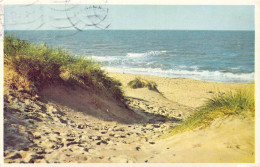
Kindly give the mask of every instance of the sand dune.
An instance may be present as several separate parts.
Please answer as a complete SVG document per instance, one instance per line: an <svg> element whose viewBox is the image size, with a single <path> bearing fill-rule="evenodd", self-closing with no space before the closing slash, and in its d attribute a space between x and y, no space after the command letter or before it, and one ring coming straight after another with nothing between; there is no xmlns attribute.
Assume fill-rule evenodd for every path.
<svg viewBox="0 0 260 167"><path fill-rule="evenodd" d="M21 91L5 89L5 162L10 163L14 162L47 163L86 162L121 163L141 163L164 162L172 163L179 162L254 162L254 118L250 117L246 118L231 117L225 120L215 120L211 126L205 129L199 129L169 136L169 128L176 125L181 120L196 112L196 108L204 104L206 99L211 97L218 91L234 90L238 88L254 88L254 84L217 83L186 79L179 79L148 76L142 76L143 78L155 81L158 85L158 89L161 93L149 90L147 88L133 89L127 87L127 83L137 75L130 74L109 73L109 75L118 79L122 82L129 110L122 103L112 100L108 95L98 95L79 88L71 89L61 85L55 85L42 90L39 98L32 99ZM9 81L5 79L5 87L7 89Z"/></svg>

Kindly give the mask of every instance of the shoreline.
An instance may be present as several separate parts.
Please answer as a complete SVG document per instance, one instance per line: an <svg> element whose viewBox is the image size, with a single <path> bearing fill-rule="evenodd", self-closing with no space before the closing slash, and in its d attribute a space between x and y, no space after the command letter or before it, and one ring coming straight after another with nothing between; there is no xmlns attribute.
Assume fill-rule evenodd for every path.
<svg viewBox="0 0 260 167"><path fill-rule="evenodd" d="M204 82L215 83L222 83L237 84L253 84L255 83L255 79L253 82L233 82L217 81L213 81L200 79L196 78L184 77L173 77L169 76L155 75L149 74L151 75L147 74L134 73L130 72L112 72L105 70L104 70L105 72L109 74L109 73L113 74L114 73L123 74L127 74L141 76L148 76L162 78L180 79L187 79L200 81Z"/></svg>
<svg viewBox="0 0 260 167"><path fill-rule="evenodd" d="M139 89L132 89L127 86L127 83L136 78L136 77L140 77L147 80L154 81L158 86L158 90L169 100L174 101L183 105L189 106L193 108L196 108L204 104L206 100L212 97L219 92L223 92L232 91L239 89L254 89L256 83L227 83L217 82L203 81L195 79L187 78L179 78L161 77L149 75L132 74L124 73L116 73L108 72L109 76L119 80L122 84L122 86L126 96L136 96L135 94L141 90ZM141 94L137 97L144 98ZM149 97L145 97L149 99Z"/></svg>

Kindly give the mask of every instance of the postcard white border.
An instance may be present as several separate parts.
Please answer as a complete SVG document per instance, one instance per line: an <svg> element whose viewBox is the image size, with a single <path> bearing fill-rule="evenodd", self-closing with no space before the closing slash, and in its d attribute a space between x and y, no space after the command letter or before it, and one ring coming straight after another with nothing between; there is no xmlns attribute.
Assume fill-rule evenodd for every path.
<svg viewBox="0 0 260 167"><path fill-rule="evenodd" d="M251 1L243 0L231 0L227 1L223 0L162 0L164 1L156 0L106 0L43 0L38 0L35 4L62 4L66 2L70 1L71 4L99 4L116 5L114 4L123 5L254 5L255 7L255 84L256 90L255 94L256 98L256 113L255 148L255 163L153 163L146 164L140 163L132 164L110 163L96 163L76 164L70 163L62 164L4 164L3 157L3 151L1 151L0 156L0 166L13 167L20 166L18 167L39 166L68 167L72 166L79 167L98 167L120 167L124 166L129 167L144 167L148 166L155 167L159 166L176 167L216 167L260 167L260 115L259 111L260 107L260 75L259 77L260 69L260 44L259 46L260 38L260 1L258 0ZM0 90L1 94L0 99L0 109L1 107L0 122L1 122L0 129L1 136L0 143L0 150L3 150L3 110L3 73L4 75L3 66L3 42L1 39L0 44L0 63L1 61L0 70ZM22 4L30 4L35 2L35 0L0 0L0 11L3 5ZM0 31L2 31L1 28L0 26Z"/></svg>

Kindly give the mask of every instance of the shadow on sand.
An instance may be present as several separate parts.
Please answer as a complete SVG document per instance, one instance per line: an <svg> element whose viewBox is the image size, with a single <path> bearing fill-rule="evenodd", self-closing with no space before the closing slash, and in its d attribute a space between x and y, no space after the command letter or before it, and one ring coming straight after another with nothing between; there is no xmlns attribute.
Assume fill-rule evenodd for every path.
<svg viewBox="0 0 260 167"><path fill-rule="evenodd" d="M180 119L171 117L167 117L162 115L153 113L149 113L143 110L137 110L126 105L120 101L116 100L110 96L105 94L96 94L92 92L79 88L75 89L69 89L61 85L56 85L58 86L49 87L42 90L41 95L42 99L45 103L50 102L55 103L59 109L65 107L73 110L76 112L82 112L83 114L92 116L104 121L115 121L119 123L128 124L144 124L148 123L153 124L168 122L175 122L180 121ZM135 98L135 100L145 101L146 100Z"/></svg>

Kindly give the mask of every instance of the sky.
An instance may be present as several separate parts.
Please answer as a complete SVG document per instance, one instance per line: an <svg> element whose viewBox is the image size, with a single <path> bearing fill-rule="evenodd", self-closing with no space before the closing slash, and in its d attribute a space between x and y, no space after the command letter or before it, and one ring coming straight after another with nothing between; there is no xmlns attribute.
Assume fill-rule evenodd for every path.
<svg viewBox="0 0 260 167"><path fill-rule="evenodd" d="M247 6L243 5L233 6L215 6L213 5L209 6L195 5L191 6L177 5L110 5L97 6L89 5L29 5L25 6L13 5L6 5L4 9L5 17L5 30L69 30L76 29L80 30L93 29L129 30L254 30L254 6Z"/></svg>

